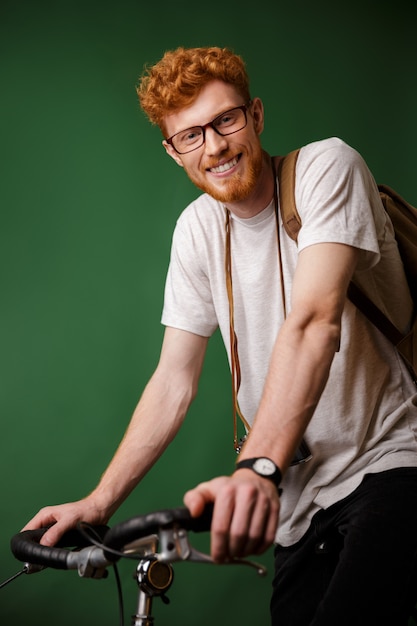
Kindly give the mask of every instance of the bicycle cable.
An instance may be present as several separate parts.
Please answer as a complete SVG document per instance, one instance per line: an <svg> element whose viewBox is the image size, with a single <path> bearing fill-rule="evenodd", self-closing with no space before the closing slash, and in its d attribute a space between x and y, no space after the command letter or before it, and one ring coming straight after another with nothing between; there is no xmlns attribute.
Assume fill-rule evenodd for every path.
<svg viewBox="0 0 417 626"><path fill-rule="evenodd" d="M8 584L12 582L23 574L27 573L28 568L26 564L20 571L13 575L12 576L1 583L0 584L0 589L2 589L4 587Z"/></svg>
<svg viewBox="0 0 417 626"><path fill-rule="evenodd" d="M86 522L79 522L77 525L77 529L84 538L100 549L110 551L108 552L116 553L116 551L107 549L97 538L101 539L92 526ZM118 598L120 626L124 626L124 605L121 581L117 565L116 563L111 565L114 572L116 583ZM119 556L123 556L122 552Z"/></svg>
<svg viewBox="0 0 417 626"><path fill-rule="evenodd" d="M113 553L119 556L127 556L122 553L114 550L108 549L99 541L100 537L93 527L85 522L80 522L77 527L81 535L95 546ZM112 566L115 576L118 599L120 626L124 626L124 607L122 587L119 573L116 562ZM26 563L23 568L0 584L0 589L4 588L7 585L15 580L22 575L28 573L30 568L29 564Z"/></svg>
<svg viewBox="0 0 417 626"><path fill-rule="evenodd" d="M121 558L136 560L143 557L143 553L139 553L131 552L127 553L109 547L102 543L101 540L98 540L88 534L87 529L94 532L94 528L92 527L86 522L81 521L77 525L77 529L83 537L89 541L94 545L102 550L107 553L112 554ZM146 556L151 560L151 557Z"/></svg>

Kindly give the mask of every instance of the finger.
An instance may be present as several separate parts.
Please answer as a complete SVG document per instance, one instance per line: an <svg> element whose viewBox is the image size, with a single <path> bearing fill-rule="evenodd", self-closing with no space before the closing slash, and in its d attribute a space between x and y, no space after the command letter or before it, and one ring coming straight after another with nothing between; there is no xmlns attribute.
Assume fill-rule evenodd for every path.
<svg viewBox="0 0 417 626"><path fill-rule="evenodd" d="M68 526L63 525L56 523L49 529L45 532L40 541L40 544L46 546L54 546L61 538L68 529Z"/></svg>
<svg viewBox="0 0 417 626"><path fill-rule="evenodd" d="M217 495L229 478L224 476L221 476L211 480L201 483L194 488L186 492L183 499L185 504L189 509L193 516L197 516L201 515L206 505L215 501Z"/></svg>
<svg viewBox="0 0 417 626"><path fill-rule="evenodd" d="M49 507L45 507L38 512L21 530L21 532L28 530L32 530L48 526L55 523L57 520L53 513L53 509Z"/></svg>
<svg viewBox="0 0 417 626"><path fill-rule="evenodd" d="M235 503L234 492L229 489L222 492L221 498L216 499L213 512L211 528L211 555L214 561L220 563L229 560L233 556L230 552L229 545L230 527L232 522Z"/></svg>
<svg viewBox="0 0 417 626"><path fill-rule="evenodd" d="M235 557L241 557L256 553L264 547L266 539L266 533L268 526L272 505L270 495L259 489L256 484L252 484L246 483L241 485L237 499L230 531L229 550L230 554Z"/></svg>
<svg viewBox="0 0 417 626"><path fill-rule="evenodd" d="M275 540L277 528L278 528L279 514L279 507L280 509L279 501L273 499L268 502L269 506L268 510L263 521L264 528L263 532L259 534L256 541L256 524L259 524L259 520L254 520L254 525L251 530L252 539L252 543L247 545L249 550L250 548L252 554L261 554L267 550ZM259 525L257 529L261 529Z"/></svg>
<svg viewBox="0 0 417 626"><path fill-rule="evenodd" d="M270 510L269 500L262 494L256 493L250 493L246 501L236 507L230 533L230 553L235 557L241 557L256 553L264 542L265 538L265 532Z"/></svg>
<svg viewBox="0 0 417 626"><path fill-rule="evenodd" d="M199 492L195 490L188 492L184 495L183 501L185 505L189 510L193 517L199 517L202 513L204 509L205 503L205 499L203 495Z"/></svg>
<svg viewBox="0 0 417 626"><path fill-rule="evenodd" d="M279 522L280 503L279 499L274 501L273 500L270 513L266 527L265 534L265 544L262 551L266 550L275 540Z"/></svg>

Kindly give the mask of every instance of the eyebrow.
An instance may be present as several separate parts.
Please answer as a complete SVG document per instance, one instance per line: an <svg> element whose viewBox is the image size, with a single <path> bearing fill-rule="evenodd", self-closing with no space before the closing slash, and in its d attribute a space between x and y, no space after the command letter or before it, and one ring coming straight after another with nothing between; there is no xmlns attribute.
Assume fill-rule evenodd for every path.
<svg viewBox="0 0 417 626"><path fill-rule="evenodd" d="M212 122L218 117L224 113L228 111L243 105L236 104L232 104L228 106L226 107L228 108L222 108L217 114L210 118L207 122L198 124L193 124L186 127L178 131L169 136L173 136L192 128L200 127L204 127L205 125L210 123Z"/></svg>

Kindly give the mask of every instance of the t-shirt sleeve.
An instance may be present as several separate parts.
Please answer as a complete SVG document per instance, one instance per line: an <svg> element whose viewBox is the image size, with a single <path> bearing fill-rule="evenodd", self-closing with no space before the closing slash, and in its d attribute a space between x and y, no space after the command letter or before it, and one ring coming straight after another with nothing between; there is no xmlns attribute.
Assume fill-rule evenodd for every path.
<svg viewBox="0 0 417 626"><path fill-rule="evenodd" d="M211 336L218 326L207 270L204 269L204 259L205 253L204 242L200 240L198 229L193 230L189 224L180 219L175 228L172 242L170 262L166 279L162 323L166 326L170 326L191 332L206 337Z"/></svg>
<svg viewBox="0 0 417 626"><path fill-rule="evenodd" d="M361 250L357 269L360 271L372 267L379 261L380 253L378 238L378 215L381 211L381 202L376 184L368 168L359 153L339 139L333 139L308 145L300 153L296 173L296 180L302 181L296 187L296 202L302 223L298 238L298 246L300 251L308 246L323 242L340 243L356 247Z"/></svg>

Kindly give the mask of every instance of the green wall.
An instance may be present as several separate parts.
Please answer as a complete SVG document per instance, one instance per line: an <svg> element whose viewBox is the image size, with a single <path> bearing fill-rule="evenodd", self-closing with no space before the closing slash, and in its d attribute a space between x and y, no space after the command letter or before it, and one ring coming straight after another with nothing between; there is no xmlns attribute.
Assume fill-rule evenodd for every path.
<svg viewBox="0 0 417 626"><path fill-rule="evenodd" d="M94 487L122 435L142 389L157 362L162 330L159 320L172 231L179 212L197 193L161 146L159 131L148 124L137 103L134 87L145 63L155 62L167 48L195 45L227 45L245 57L252 80L252 93L263 98L266 109L265 149L279 154L313 140L337 134L358 149L367 160L378 181L392 185L417 205L415 148L417 144L416 5L403 2L269 2L198 3L187 0L153 2L96 0L2 0L0 8L0 131L1 135L0 238L1 305L0 310L0 462L2 481L0 582L21 567L9 551L9 539L41 506L79 498ZM144 512L181 504L183 491L204 479L232 471L233 460L229 381L224 350L216 334L211 343L199 393L181 433L158 464L113 518L113 522ZM156 624L242 626L267 624L271 570L265 581L246 568L178 564L169 607L155 601ZM0 623L9 626L117 625L118 621L116 590L113 576L104 581L80 580L75 573L47 570L38 575L24 576L0 591ZM120 564L127 616L135 610L134 562ZM199 547L207 547L206 538L198 538ZM261 559L271 565L271 552Z"/></svg>

